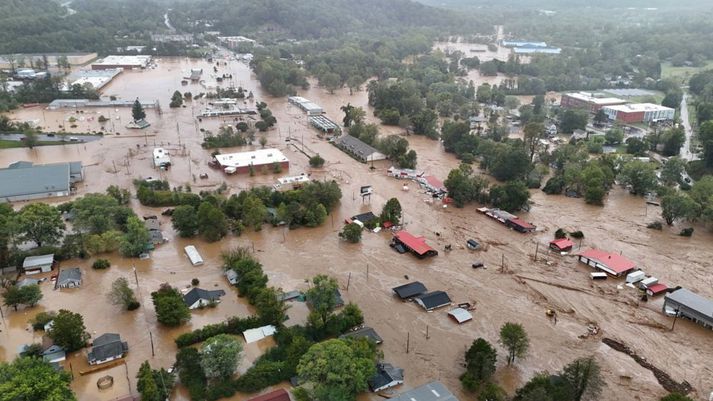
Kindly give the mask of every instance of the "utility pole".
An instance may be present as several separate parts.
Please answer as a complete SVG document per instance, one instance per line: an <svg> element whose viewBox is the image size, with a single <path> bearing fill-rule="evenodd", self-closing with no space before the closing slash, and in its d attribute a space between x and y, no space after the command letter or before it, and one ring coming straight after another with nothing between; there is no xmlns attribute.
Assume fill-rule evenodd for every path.
<svg viewBox="0 0 713 401"><path fill-rule="evenodd" d="M536 263L537 261L538 252L539 248L539 242L537 242L536 245L536 250L534 260Z"/></svg>
<svg viewBox="0 0 713 401"><path fill-rule="evenodd" d="M351 274L351 272L349 272L348 279L347 288L346 286L346 291L348 291L350 286Z"/></svg>
<svg viewBox="0 0 713 401"><path fill-rule="evenodd" d="M406 351L407 355L409 353L410 343L410 332L407 332L407 336Z"/></svg>
<svg viewBox="0 0 713 401"><path fill-rule="evenodd" d="M136 266L132 266L132 269L135 276L135 280L137 288L139 287L137 271L135 267Z"/></svg>
<svg viewBox="0 0 713 401"><path fill-rule="evenodd" d="M152 357L155 357L154 346L152 335L152 333L153 332L149 331L150 337L151 349L152 353Z"/></svg>
<svg viewBox="0 0 713 401"><path fill-rule="evenodd" d="M366 267L366 280L368 283L369 275L369 264L367 264Z"/></svg>
<svg viewBox="0 0 713 401"><path fill-rule="evenodd" d="M675 311L674 319L672 324L671 331L673 331L675 327L676 321L679 315L679 311L678 307Z"/></svg>

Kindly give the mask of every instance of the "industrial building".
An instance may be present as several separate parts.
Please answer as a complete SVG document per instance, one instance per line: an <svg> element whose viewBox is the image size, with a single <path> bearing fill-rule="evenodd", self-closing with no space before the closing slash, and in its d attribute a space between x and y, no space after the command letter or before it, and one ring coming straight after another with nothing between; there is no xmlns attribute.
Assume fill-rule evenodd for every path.
<svg viewBox="0 0 713 401"><path fill-rule="evenodd" d="M601 270L606 273L618 277L625 276L636 268L636 264L627 258L619 254L611 253L596 249L588 249L578 254L578 260L582 263L586 264L592 268Z"/></svg>
<svg viewBox="0 0 713 401"><path fill-rule="evenodd" d="M680 288L667 294L664 299L663 309L666 314L675 315L689 319L705 327L713 329L713 301L705 298L685 288Z"/></svg>
<svg viewBox="0 0 713 401"><path fill-rule="evenodd" d="M513 47L511 48L519 47L539 47L543 48L547 47L547 43L542 41L538 42L534 41L518 40L502 40L500 44L504 47Z"/></svg>
<svg viewBox="0 0 713 401"><path fill-rule="evenodd" d="M110 55L92 64L91 67L94 70L119 69L145 69L151 62L151 55Z"/></svg>
<svg viewBox="0 0 713 401"><path fill-rule="evenodd" d="M533 54L548 54L557 55L561 54L561 48L547 47L516 47L512 50L516 54L528 55Z"/></svg>
<svg viewBox="0 0 713 401"><path fill-rule="evenodd" d="M288 102L295 105L304 111L310 116L323 114L323 108L320 106L302 97L296 96L288 96Z"/></svg>
<svg viewBox="0 0 713 401"><path fill-rule="evenodd" d="M69 196L73 191L74 184L84 179L83 167L81 162L60 163L41 165L35 165L30 162L17 162L4 169L0 169L0 202L12 202L57 197Z"/></svg>
<svg viewBox="0 0 713 401"><path fill-rule="evenodd" d="M86 64L97 57L97 53L35 53L31 54L16 54L0 55L0 69L8 69L16 67L20 64L28 65L32 65L39 62L44 63L45 57L49 66L58 66L60 59L66 58L67 62L71 66L83 65Z"/></svg>
<svg viewBox="0 0 713 401"><path fill-rule="evenodd" d="M53 110L64 108L72 108L77 109L81 108L98 107L132 107L135 101L136 100L100 100L78 99L55 99L48 105L48 109ZM152 101L144 100L139 100L139 101L144 109L151 108L158 108L159 104L157 100Z"/></svg>
<svg viewBox="0 0 713 401"><path fill-rule="evenodd" d="M384 160L388 157L382 153L381 153L376 149L357 138L350 135L343 135L333 142L336 146L356 159L364 163L371 161Z"/></svg>
<svg viewBox="0 0 713 401"><path fill-rule="evenodd" d="M334 122L328 118L322 115L317 115L315 116L310 116L309 121L312 126L324 133L334 134L340 132L339 126Z"/></svg>
<svg viewBox="0 0 713 401"><path fill-rule="evenodd" d="M401 393L390 399L394 401L458 401L458 399L441 383L437 381L433 381L411 390Z"/></svg>
<svg viewBox="0 0 713 401"><path fill-rule="evenodd" d="M218 36L217 38L220 43L226 47L230 49L234 49L238 48L242 44L255 44L256 42L255 40L242 36Z"/></svg>
<svg viewBox="0 0 713 401"><path fill-rule="evenodd" d="M587 109L590 113L594 113L606 106L622 105L627 103L627 101L622 99L611 97L607 97L601 93L579 92L575 93L567 93L562 95L561 102L561 107L567 109Z"/></svg>
<svg viewBox="0 0 713 401"><path fill-rule="evenodd" d="M85 85L89 85L96 90L101 89L108 84L118 75L123 71L120 69L107 69L105 70L84 70L71 74L68 79L70 86L77 85L84 87Z"/></svg>
<svg viewBox="0 0 713 401"><path fill-rule="evenodd" d="M228 174L232 174L236 173L240 174L249 173L251 169L256 169L271 168L276 164L280 166L283 171L289 170L289 161L285 155L278 149L271 148L269 149L262 149L250 152L245 152L226 154L220 154L215 156L215 160L223 169Z"/></svg>
<svg viewBox="0 0 713 401"><path fill-rule="evenodd" d="M675 113L675 109L651 103L638 103L634 104L627 104L608 106L602 108L603 111L611 121L618 121L626 123L643 123L663 121L670 121L674 119Z"/></svg>

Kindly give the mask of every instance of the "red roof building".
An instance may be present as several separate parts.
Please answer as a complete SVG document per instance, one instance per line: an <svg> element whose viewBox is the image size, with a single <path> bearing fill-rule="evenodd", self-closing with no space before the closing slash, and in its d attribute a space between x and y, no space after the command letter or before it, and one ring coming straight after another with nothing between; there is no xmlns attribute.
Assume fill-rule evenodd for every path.
<svg viewBox="0 0 713 401"><path fill-rule="evenodd" d="M578 256L579 261L588 265L591 267L601 270L611 275L619 277L626 274L635 269L636 266L634 262L618 254L613 254L600 250L594 249L590 249L580 253Z"/></svg>
<svg viewBox="0 0 713 401"><path fill-rule="evenodd" d="M507 220L506 225L511 228L522 233L533 232L536 228L535 226L519 218L515 217Z"/></svg>
<svg viewBox="0 0 713 401"><path fill-rule="evenodd" d="M549 246L553 251L560 252L566 252L571 251L574 245L574 242L567 238L561 238L550 241Z"/></svg>
<svg viewBox="0 0 713 401"><path fill-rule="evenodd" d="M289 394L285 389L279 389L250 399L247 401L291 401Z"/></svg>
<svg viewBox="0 0 713 401"><path fill-rule="evenodd" d="M394 240L410 250L419 257L432 256L436 256L438 252L425 243L425 237L416 237L406 231L402 231L395 232Z"/></svg>
<svg viewBox="0 0 713 401"><path fill-rule="evenodd" d="M447 192L447 190L444 185L443 182L434 176L426 176L422 178L426 185L431 189L435 191L443 192Z"/></svg>
<svg viewBox="0 0 713 401"><path fill-rule="evenodd" d="M667 291L668 287L664 284L660 283L657 283L648 287L646 290L647 295L652 296L658 295Z"/></svg>

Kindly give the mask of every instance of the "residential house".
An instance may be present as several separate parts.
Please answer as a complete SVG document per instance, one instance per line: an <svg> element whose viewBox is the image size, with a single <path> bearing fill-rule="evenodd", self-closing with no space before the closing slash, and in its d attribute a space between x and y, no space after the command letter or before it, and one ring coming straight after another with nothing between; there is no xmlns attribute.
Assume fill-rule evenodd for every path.
<svg viewBox="0 0 713 401"><path fill-rule="evenodd" d="M65 350L61 347L57 345L52 345L45 349L44 349L41 355L44 361L51 363L55 363L63 361L66 359L66 354Z"/></svg>
<svg viewBox="0 0 713 401"><path fill-rule="evenodd" d="M23 262L23 269L24 273L29 275L33 274L51 272L54 262L54 254L48 254L44 255L26 257Z"/></svg>
<svg viewBox="0 0 713 401"><path fill-rule="evenodd" d="M289 393L284 389L278 389L267 393L250 399L247 401L291 401Z"/></svg>
<svg viewBox="0 0 713 401"><path fill-rule="evenodd" d="M82 283L82 271L78 268L61 269L55 284L55 289L62 288L78 288Z"/></svg>
<svg viewBox="0 0 713 401"><path fill-rule="evenodd" d="M609 253L598 249L588 249L578 254L578 260L583 263L588 265L593 268L601 270L613 276L619 277L624 276L635 269L636 266L634 262L621 255Z"/></svg>
<svg viewBox="0 0 713 401"><path fill-rule="evenodd" d="M415 298L416 302L421 306L427 311L430 311L442 307L450 305L452 302L447 293L443 291L434 291L429 293L423 294Z"/></svg>
<svg viewBox="0 0 713 401"><path fill-rule="evenodd" d="M382 344L383 340L372 327L363 327L349 332L348 332L340 336L340 338L366 338L376 344Z"/></svg>
<svg viewBox="0 0 713 401"><path fill-rule="evenodd" d="M426 288L421 282L416 281L399 286L392 289L401 300L407 300L428 292Z"/></svg>
<svg viewBox="0 0 713 401"><path fill-rule="evenodd" d="M404 380L403 369L398 368L388 363L379 363L377 366L377 373L368 380L369 389L373 392L378 392L403 384Z"/></svg>
<svg viewBox="0 0 713 401"><path fill-rule="evenodd" d="M128 351L128 343L121 340L120 335L115 333L107 333L98 337L93 341L92 348L88 354L88 361L90 365L96 365L106 363L124 357Z"/></svg>
<svg viewBox="0 0 713 401"><path fill-rule="evenodd" d="M39 284L39 280L31 278L25 278L23 279L18 281L16 284L17 287L20 288L31 285L37 285Z"/></svg>
<svg viewBox="0 0 713 401"><path fill-rule="evenodd" d="M191 309L195 309L209 305L211 303L216 303L220 302L220 298L225 295L225 290L205 290L197 287L193 287L188 293L186 293L183 297L185 304Z"/></svg>
<svg viewBox="0 0 713 401"><path fill-rule="evenodd" d="M571 251L574 245L574 242L567 238L559 238L549 242L549 248L556 252L567 252Z"/></svg>
<svg viewBox="0 0 713 401"><path fill-rule="evenodd" d="M372 161L384 160L388 157L375 148L357 138L347 134L340 137L334 141L334 144L343 151L358 160L364 163Z"/></svg>
<svg viewBox="0 0 713 401"><path fill-rule="evenodd" d="M416 388L399 394L395 397L390 399L394 401L459 401L444 385L437 381L431 382Z"/></svg>

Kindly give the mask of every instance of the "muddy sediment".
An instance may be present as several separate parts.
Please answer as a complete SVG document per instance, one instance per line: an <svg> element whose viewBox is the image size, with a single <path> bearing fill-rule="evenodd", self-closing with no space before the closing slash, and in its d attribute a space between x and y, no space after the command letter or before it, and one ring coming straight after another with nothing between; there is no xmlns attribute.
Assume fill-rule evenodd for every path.
<svg viewBox="0 0 713 401"><path fill-rule="evenodd" d="M317 136L302 112L282 99L265 96L246 65L233 60L220 71L233 73L233 83L254 92L257 99L266 101L279 123L267 133L268 145L282 150L291 162L290 170L278 176L311 173L314 179L336 179L344 192L340 203L321 228L289 230L269 227L211 244L198 239L179 239L161 208L144 207L134 198L131 205L139 215L158 215L169 242L159 246L148 261L109 256L113 266L105 271L91 270L91 261L63 261L61 267L82 267L85 281L80 289L55 291L45 282L41 287L45 296L38 307L16 312L6 308L0 335L0 359L13 359L20 344L41 340L41 332L33 333L27 323L37 312L65 308L82 314L92 337L107 332L117 332L130 343L125 365L81 377L76 374L72 386L81 401L110 401L134 392L136 371L145 359L155 367L171 367L175 358L175 336L234 315L246 316L254 312L222 276L220 253L239 245L254 248L272 284L285 290L307 290L307 279L322 272L338 278L345 299L361 306L367 323L385 340L381 348L387 361L405 369L405 390L435 379L442 382L463 400L473 397L462 392L458 377L462 372L463 352L475 338L482 337L496 345L500 326L509 321L523 323L532 345L528 356L508 369L502 357L505 351L498 345L498 381L511 394L538 371L557 371L577 357L594 355L602 366L605 383L602 400L654 400L667 392L650 370L592 338L580 338L594 323L605 336L623 342L654 366L665 367L676 383L689 382L695 394L708 394L713 388L713 332L682 319L673 333L655 327L670 325L670 318L661 313L662 298L640 304L636 290L620 286L621 280L590 281L587 268L572 257L543 252L558 228L584 231L581 248L596 247L623 254L670 286L680 285L713 299L713 277L710 273L713 234L699 228L691 239L677 236L678 228L650 231L645 225L659 216L661 210L619 188L612 189L604 207L587 206L584 201L532 191L533 208L521 216L539 227L532 235L521 235L477 213L474 206L458 209L435 203L412 182L408 192L402 191L402 182L384 175L389 162L376 162L373 167L357 162ZM131 189L134 177L161 177L175 186L190 184L194 191L215 189L225 181L231 194L255 185L275 183L276 175L226 176L207 167L211 151L202 149L200 128L217 130L222 120L193 118L204 105L198 99L181 108L147 112L151 127L141 133L122 128L130 117L130 109L84 110L83 116L110 114L115 127L102 140L84 144L0 151L0 167L18 160L49 162L83 160L87 176L78 193L101 192L111 183ZM365 233L360 244L341 243L337 235L345 218L370 210L377 213L390 197L398 197L403 207L406 230L424 237L440 254L434 258L421 260L394 252L388 245L390 233ZM142 72L124 72L105 88L104 94L126 99L157 98L166 106L174 90L205 92L198 83L181 86L182 71L198 66L210 70L210 63L181 59L158 59L158 68ZM172 330L158 326L149 295L164 281L185 290L195 276L203 289L224 289L227 294L217 308L194 311L191 323ZM447 317L447 308L427 313L413 303L400 303L390 289L413 279L423 282L429 290L446 290L455 303L476 301L473 321L459 326ZM411 147L418 152L418 168L442 179L459 164L453 155L445 153L439 142L416 136L407 136ZM323 106L329 118L338 122L343 117L339 107L348 102L366 108L368 121L378 122L367 104L367 92L342 89L331 95L315 85L299 94ZM139 294L142 307L127 313L110 304L106 295L113 279L127 277ZM29 108L10 113L13 118L46 120L46 126L57 126L76 111ZM154 145L169 148L174 166L163 172L153 169L150 154ZM290 143L326 158L322 169L310 169L307 158L284 140L290 135ZM206 262L202 267L191 267L183 253L183 246L195 244ZM303 322L307 313L303 304L295 304L288 313L293 323ZM109 373L116 379L112 390L98 390L95 380ZM246 350L242 370L270 343ZM69 356L74 373L86 361L85 350ZM361 185L372 185L376 193L364 203L357 195ZM489 245L482 251L468 251L463 244L470 238ZM81 131L98 129L97 118L79 123ZM382 134L405 134L397 127L380 127ZM559 312L556 325L545 313L548 308ZM488 269L471 269L473 260L482 260ZM187 400L187 393L179 387L173 399ZM378 396L363 394L359 400L378 400ZM244 400L250 397L239 393L230 400ZM197 177L203 171L210 176L204 181ZM222 150L245 151L258 146ZM504 260L508 273L498 271ZM450 243L454 251L440 253ZM532 259L539 244L538 262ZM406 337L410 342L410 352L406 354Z"/></svg>

